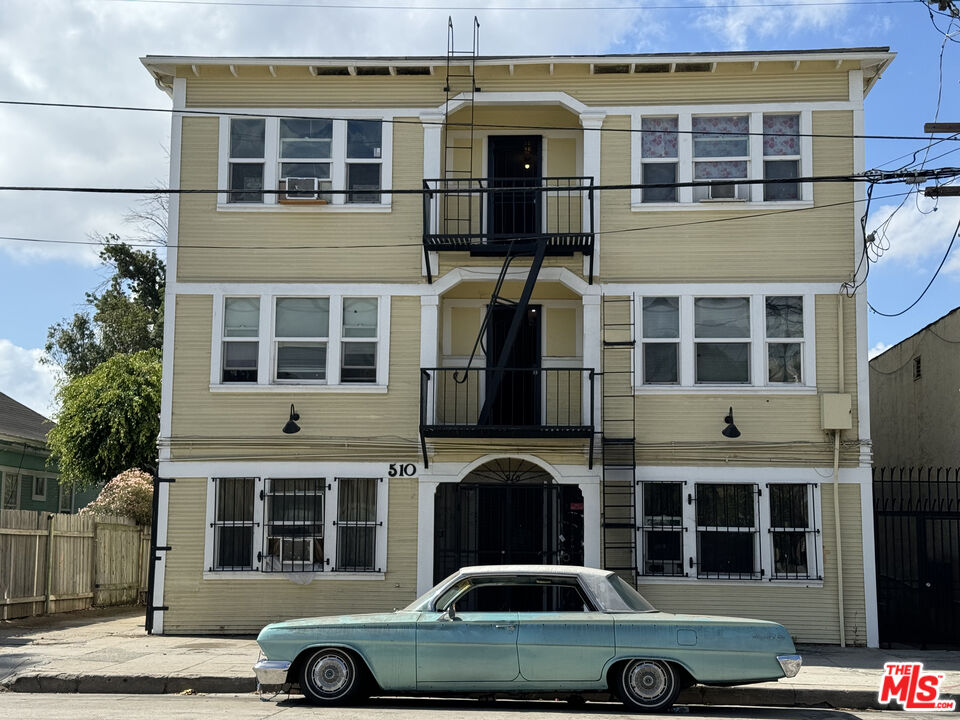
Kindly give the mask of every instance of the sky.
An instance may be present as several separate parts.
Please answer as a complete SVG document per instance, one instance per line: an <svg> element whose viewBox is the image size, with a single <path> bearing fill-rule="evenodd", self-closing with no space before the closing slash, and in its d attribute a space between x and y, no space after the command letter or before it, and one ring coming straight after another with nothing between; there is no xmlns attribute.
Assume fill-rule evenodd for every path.
<svg viewBox="0 0 960 720"><path fill-rule="evenodd" d="M866 100L866 134L920 136L925 121L960 121L960 34L948 40L932 24L923 0L856 3L845 0L497 0L265 0L243 7L249 0L0 0L0 100L118 105L169 108L169 98L158 90L138 59L146 54L263 56L444 55L447 15L452 15L459 37L467 42L474 13L481 23L480 48L483 54L636 53L888 46L898 55ZM0 105L0 185L148 187L167 184L170 118L167 114ZM54 416L55 370L39 362L49 326L83 308L85 293L100 286L108 275L90 245L0 241L0 390L44 415ZM870 209L867 231L876 230L885 253L871 267L867 289L870 303L880 312L897 313L918 298L940 263L960 218L960 198L927 199L913 195L894 213L902 198L878 196L904 192L904 186L879 186ZM100 233L136 239L139 230L125 219L137 202L130 196L0 191L0 237L83 242ZM870 312L869 341L872 356L903 339L960 304L960 238L929 291L911 311L892 319ZM893 170L913 161L912 153L928 144L922 141L867 140L866 167ZM925 167L960 166L960 142L945 141L929 149Z"/></svg>

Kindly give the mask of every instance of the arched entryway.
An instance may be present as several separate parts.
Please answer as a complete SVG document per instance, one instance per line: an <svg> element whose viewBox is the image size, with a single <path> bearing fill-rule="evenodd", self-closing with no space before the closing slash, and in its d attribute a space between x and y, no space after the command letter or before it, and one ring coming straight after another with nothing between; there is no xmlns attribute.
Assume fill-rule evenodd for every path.
<svg viewBox="0 0 960 720"><path fill-rule="evenodd" d="M526 460L514 458L503 458L490 461L476 468L459 483L442 483L437 487L435 500L434 581L438 582L462 566L493 564L559 564L582 565L584 559L583 542L584 500L578 485L557 484L546 470Z"/></svg>

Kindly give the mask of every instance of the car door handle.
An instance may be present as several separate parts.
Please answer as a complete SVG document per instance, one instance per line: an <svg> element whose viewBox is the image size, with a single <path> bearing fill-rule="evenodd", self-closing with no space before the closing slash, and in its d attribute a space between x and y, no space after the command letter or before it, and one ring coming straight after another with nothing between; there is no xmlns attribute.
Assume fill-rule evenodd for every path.
<svg viewBox="0 0 960 720"><path fill-rule="evenodd" d="M515 625L511 624L497 624L496 623L495 628L500 629L515 630Z"/></svg>

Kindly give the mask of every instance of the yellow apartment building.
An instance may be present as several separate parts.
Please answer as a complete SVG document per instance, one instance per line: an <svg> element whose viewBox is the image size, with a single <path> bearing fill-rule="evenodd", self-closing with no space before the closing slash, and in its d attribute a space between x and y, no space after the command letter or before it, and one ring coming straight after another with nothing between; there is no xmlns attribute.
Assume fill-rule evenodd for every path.
<svg viewBox="0 0 960 720"><path fill-rule="evenodd" d="M864 98L894 56L886 47L824 50L597 56L274 58L144 57L142 63L173 103L170 185L186 191L171 198L155 578L149 613L155 633L251 633L280 618L400 608L460 566L503 562L579 564L616 569L662 610L761 617L783 623L799 642L878 645L873 549L865 297L841 292L861 271L860 184L816 180L864 171Z"/></svg>

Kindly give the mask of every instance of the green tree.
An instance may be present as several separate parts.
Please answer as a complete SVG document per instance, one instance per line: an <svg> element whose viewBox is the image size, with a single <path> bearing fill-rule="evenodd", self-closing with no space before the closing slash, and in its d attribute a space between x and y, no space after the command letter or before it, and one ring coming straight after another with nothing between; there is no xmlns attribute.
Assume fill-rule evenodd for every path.
<svg viewBox="0 0 960 720"><path fill-rule="evenodd" d="M90 373L67 380L56 390L59 407L56 426L48 433L47 439L51 450L51 462L58 463L61 482L82 489L114 477L127 468L154 466L157 460L156 439L158 434L161 386L160 351L152 349L129 354L118 354L104 361Z"/></svg>
<svg viewBox="0 0 960 720"><path fill-rule="evenodd" d="M116 354L162 348L163 326L163 302L165 283L165 265L155 252L138 250L123 242L115 234L104 237L104 246L100 252L100 259L114 270L103 292L86 293L87 309L49 327L44 361L60 367L68 380L90 373L99 365Z"/></svg>

